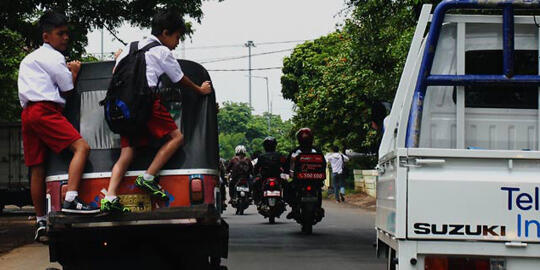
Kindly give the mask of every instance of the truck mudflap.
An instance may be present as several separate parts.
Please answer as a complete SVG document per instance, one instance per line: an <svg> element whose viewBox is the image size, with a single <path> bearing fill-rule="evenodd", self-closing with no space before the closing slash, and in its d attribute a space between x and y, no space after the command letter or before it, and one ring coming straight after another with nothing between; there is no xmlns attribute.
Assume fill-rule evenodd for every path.
<svg viewBox="0 0 540 270"><path fill-rule="evenodd" d="M100 214L91 216L67 215L60 213L51 213L49 217L49 249L51 262L57 261L66 269L103 269L104 265L117 269L219 269L220 259L228 257L228 225L212 205L200 205L196 206L159 209L151 212L122 214Z"/></svg>

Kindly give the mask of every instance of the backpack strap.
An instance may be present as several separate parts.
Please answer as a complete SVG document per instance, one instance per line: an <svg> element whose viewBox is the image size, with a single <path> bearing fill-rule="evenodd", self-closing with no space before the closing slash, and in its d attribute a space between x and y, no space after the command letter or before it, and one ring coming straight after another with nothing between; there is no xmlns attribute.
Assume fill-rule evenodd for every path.
<svg viewBox="0 0 540 270"><path fill-rule="evenodd" d="M140 51L141 51L145 52L154 47L158 46L162 46L162 44L161 43L157 41L154 41L152 42L140 49Z"/></svg>
<svg viewBox="0 0 540 270"><path fill-rule="evenodd" d="M131 43L130 44L130 49L129 53L130 55L135 54L138 50L138 43L140 42L136 41Z"/></svg>

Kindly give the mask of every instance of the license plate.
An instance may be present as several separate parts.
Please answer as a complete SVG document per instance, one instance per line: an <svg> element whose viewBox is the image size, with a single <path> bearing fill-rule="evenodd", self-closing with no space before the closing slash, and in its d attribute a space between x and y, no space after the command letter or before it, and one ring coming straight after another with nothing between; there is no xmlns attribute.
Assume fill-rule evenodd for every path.
<svg viewBox="0 0 540 270"><path fill-rule="evenodd" d="M280 197L281 195L281 191L264 191L263 196L266 197Z"/></svg>
<svg viewBox="0 0 540 270"><path fill-rule="evenodd" d="M151 200L150 195L146 194L130 194L126 195L118 195L122 204L133 212L148 212L152 210L151 204Z"/></svg>
<svg viewBox="0 0 540 270"><path fill-rule="evenodd" d="M236 186L236 190L242 192L240 191L249 192L249 188L247 187L238 186L237 188Z"/></svg>
<svg viewBox="0 0 540 270"><path fill-rule="evenodd" d="M302 197L301 200L301 202L318 202L318 198L316 197Z"/></svg>

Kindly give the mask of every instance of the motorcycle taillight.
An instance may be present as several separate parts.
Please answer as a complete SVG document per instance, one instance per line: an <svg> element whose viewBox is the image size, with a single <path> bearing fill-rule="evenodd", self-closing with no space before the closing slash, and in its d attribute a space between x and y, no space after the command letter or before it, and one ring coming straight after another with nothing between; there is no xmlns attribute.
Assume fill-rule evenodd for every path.
<svg viewBox="0 0 540 270"><path fill-rule="evenodd" d="M275 187L276 185L275 181L270 181L269 184L270 187Z"/></svg>
<svg viewBox="0 0 540 270"><path fill-rule="evenodd" d="M307 191L311 191L312 189L312 187L311 186L307 186L306 189Z"/></svg>

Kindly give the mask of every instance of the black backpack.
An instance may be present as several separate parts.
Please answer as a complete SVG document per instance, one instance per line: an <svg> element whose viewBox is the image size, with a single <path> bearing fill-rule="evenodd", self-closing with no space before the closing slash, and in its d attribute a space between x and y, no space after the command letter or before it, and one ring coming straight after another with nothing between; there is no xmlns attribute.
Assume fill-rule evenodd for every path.
<svg viewBox="0 0 540 270"><path fill-rule="evenodd" d="M151 48L162 45L156 41L147 45L141 49L138 49L138 42L131 42L129 54L120 61L116 67L104 100L100 101L100 105L104 107L105 119L110 129L115 133L126 136L131 137L135 134L140 133L140 129L146 129L146 124L150 117L154 96L153 90L148 85L146 74L146 68L145 53Z"/></svg>
<svg viewBox="0 0 540 270"><path fill-rule="evenodd" d="M249 177L250 173L251 175L250 168L250 160L244 157L245 158L238 158L238 160L234 167L234 172L235 176L242 177Z"/></svg>

